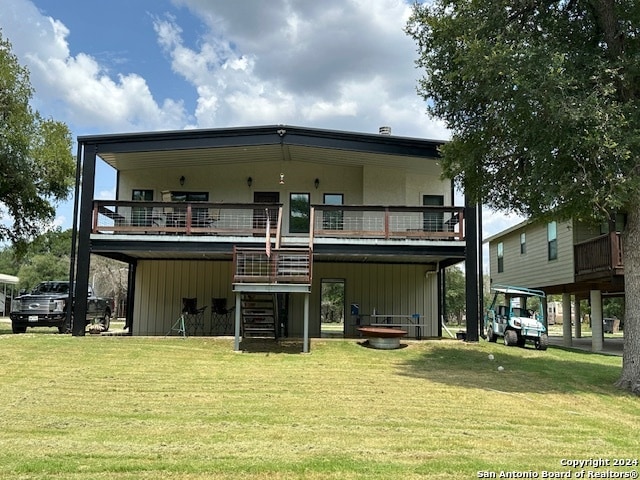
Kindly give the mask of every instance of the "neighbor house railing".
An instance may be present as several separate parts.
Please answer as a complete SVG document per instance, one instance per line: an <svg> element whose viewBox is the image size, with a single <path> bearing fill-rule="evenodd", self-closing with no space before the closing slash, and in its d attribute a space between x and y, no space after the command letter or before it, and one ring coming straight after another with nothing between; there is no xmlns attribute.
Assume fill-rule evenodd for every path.
<svg viewBox="0 0 640 480"><path fill-rule="evenodd" d="M620 233L613 232L601 236L574 245L574 255L575 273L576 277L601 276L602 274L613 275L624 275L623 252Z"/></svg>

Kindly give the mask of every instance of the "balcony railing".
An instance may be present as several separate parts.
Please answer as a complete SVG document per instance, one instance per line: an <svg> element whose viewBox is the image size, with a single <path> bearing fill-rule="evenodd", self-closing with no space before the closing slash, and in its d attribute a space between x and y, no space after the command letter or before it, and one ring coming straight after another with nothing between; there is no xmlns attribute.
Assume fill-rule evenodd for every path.
<svg viewBox="0 0 640 480"><path fill-rule="evenodd" d="M314 222L313 232L315 237L347 237L370 238L410 238L440 240L464 240L464 230L463 207L413 206L363 206L341 205L314 205L312 218Z"/></svg>
<svg viewBox="0 0 640 480"><path fill-rule="evenodd" d="M280 204L253 203L239 204L198 202L160 202L95 200L93 210L92 234L124 234L155 235L162 234L185 235L226 235L253 236L265 234L267 214L270 220L271 233L275 238L277 249L280 240L283 210ZM411 206L313 205L310 209L310 241L319 237L348 238L367 238L433 240L445 240L464 241L464 207Z"/></svg>
<svg viewBox="0 0 640 480"><path fill-rule="evenodd" d="M265 248L257 249L235 247L234 252L234 283L296 283L311 284L312 266L311 258L312 254L311 249L298 249L288 248L272 249L268 256Z"/></svg>
<svg viewBox="0 0 640 480"><path fill-rule="evenodd" d="M574 245L575 273L576 277L581 277L582 279L593 278L605 275L624 275L624 269L621 237L619 233L613 232Z"/></svg>
<svg viewBox="0 0 640 480"><path fill-rule="evenodd" d="M194 202L166 202L116 201L94 201L92 233L117 234L157 234L192 235L265 235L268 217L271 225L271 234L278 236L281 223L282 209L280 204L257 203L241 204Z"/></svg>

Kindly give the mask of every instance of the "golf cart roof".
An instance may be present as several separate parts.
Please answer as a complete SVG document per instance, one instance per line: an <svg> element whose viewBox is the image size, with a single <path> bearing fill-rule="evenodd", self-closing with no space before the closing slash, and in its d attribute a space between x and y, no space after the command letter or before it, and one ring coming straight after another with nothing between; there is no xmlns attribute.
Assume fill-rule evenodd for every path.
<svg viewBox="0 0 640 480"><path fill-rule="evenodd" d="M519 296L535 296L545 298L546 294L540 290L530 289L525 287L521 287L502 285L492 285L492 291L507 294Z"/></svg>

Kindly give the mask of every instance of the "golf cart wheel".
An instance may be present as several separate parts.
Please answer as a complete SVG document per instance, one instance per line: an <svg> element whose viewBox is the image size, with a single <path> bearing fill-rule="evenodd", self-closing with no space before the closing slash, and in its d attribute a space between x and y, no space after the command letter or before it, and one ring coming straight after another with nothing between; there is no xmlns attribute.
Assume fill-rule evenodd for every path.
<svg viewBox="0 0 640 480"><path fill-rule="evenodd" d="M111 313L107 310L104 315L100 320L100 324L103 326L103 330L101 331L105 332L109 330L111 318Z"/></svg>
<svg viewBox="0 0 640 480"><path fill-rule="evenodd" d="M493 327L488 327L487 330L487 340L490 342L496 342L497 338L497 334L496 336L492 328Z"/></svg>
<svg viewBox="0 0 640 480"><path fill-rule="evenodd" d="M518 336L516 331L512 330L507 330L504 335L504 345L507 346L515 346L518 342Z"/></svg>
<svg viewBox="0 0 640 480"><path fill-rule="evenodd" d="M548 336L545 332L540 335L540 338L536 341L535 345L536 349L541 350L547 350L548 346Z"/></svg>

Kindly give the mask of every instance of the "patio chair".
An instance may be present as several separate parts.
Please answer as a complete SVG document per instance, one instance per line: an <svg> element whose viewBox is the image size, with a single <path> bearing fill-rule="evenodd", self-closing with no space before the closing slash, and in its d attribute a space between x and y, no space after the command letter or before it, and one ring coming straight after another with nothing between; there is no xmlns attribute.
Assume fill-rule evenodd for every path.
<svg viewBox="0 0 640 480"><path fill-rule="evenodd" d="M236 307L227 308L227 298L212 298L211 325L210 334L214 334L223 335L232 333L232 314Z"/></svg>
<svg viewBox="0 0 640 480"><path fill-rule="evenodd" d="M197 298L182 298L183 307L179 317L174 324L171 330L167 335L174 331L178 332L179 335L186 337L189 332L193 331L193 334L197 334L198 330L200 330L204 336L204 313L207 307L207 306L197 308Z"/></svg>

